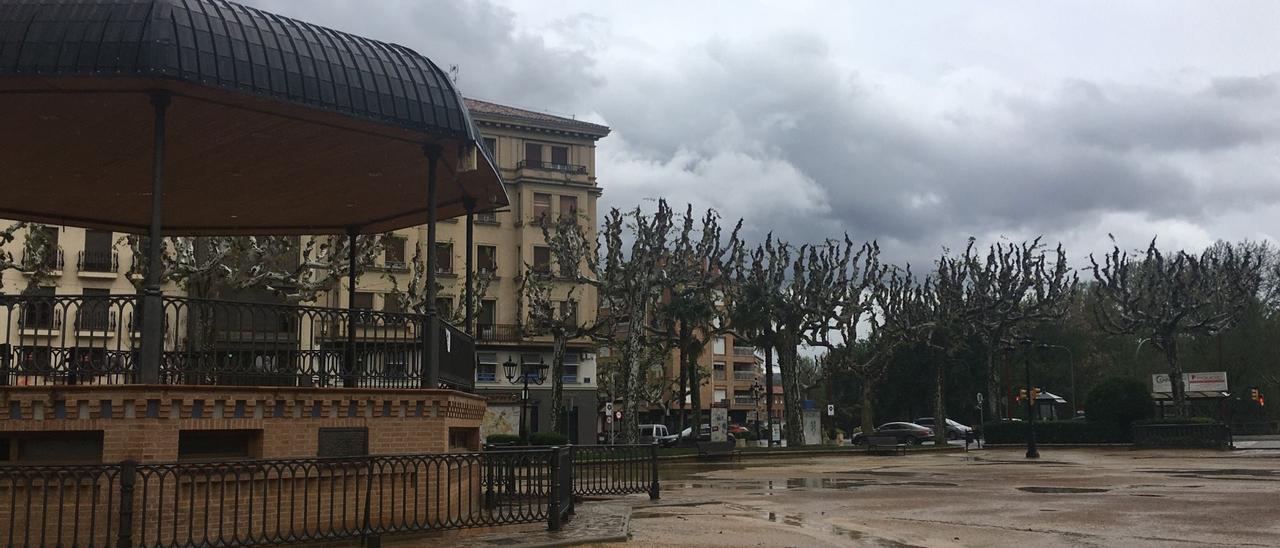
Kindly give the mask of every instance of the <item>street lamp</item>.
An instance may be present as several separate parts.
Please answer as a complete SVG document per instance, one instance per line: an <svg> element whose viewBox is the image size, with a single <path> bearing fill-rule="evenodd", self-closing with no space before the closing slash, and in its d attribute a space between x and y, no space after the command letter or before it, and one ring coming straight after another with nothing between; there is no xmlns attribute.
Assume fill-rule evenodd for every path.
<svg viewBox="0 0 1280 548"><path fill-rule="evenodd" d="M760 437L760 401L761 395L764 391L764 387L760 383L758 378L753 379L753 383L750 388L753 400L753 410L755 417L754 431L757 439Z"/></svg>
<svg viewBox="0 0 1280 548"><path fill-rule="evenodd" d="M529 399L529 383L532 382L536 385L542 385L546 380L547 367L540 356L538 363L524 363L518 364L509 358L503 365L506 378L511 385L522 384L520 424L519 431L522 445L529 445L527 422L527 406Z"/></svg>
<svg viewBox="0 0 1280 548"><path fill-rule="evenodd" d="M1028 423L1026 443L1027 445L1025 457L1029 459L1038 459L1040 456L1036 444L1033 388L1030 373L1030 357L1032 349L1030 338L1024 341L1026 348L1024 352L1024 369L1027 399L1026 407Z"/></svg>

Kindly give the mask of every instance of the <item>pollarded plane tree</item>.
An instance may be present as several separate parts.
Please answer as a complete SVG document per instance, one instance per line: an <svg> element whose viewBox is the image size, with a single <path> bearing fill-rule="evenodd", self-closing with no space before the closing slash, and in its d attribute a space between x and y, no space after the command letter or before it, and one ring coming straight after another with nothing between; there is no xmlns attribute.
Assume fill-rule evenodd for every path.
<svg viewBox="0 0 1280 548"><path fill-rule="evenodd" d="M964 255L970 278L970 301L973 332L983 345L986 398L991 416L999 416L998 403L1003 400L1002 384L1011 381L996 368L996 354L1012 349L1015 339L1025 339L1037 324L1062 319L1077 287L1078 277L1068 265L1065 251L1059 243L1051 258L1040 238L1020 243L992 244L984 257L973 252L971 245Z"/></svg>
<svg viewBox="0 0 1280 548"><path fill-rule="evenodd" d="M739 237L742 221L738 221L726 240L723 234L719 213L708 209L699 221L690 205L686 208L679 233L669 252L657 267L661 273L664 295L655 308L656 328L650 328L652 337L666 340L665 347L677 349L679 390L676 400L683 410L688 395L694 426L698 426L703 406L701 391L704 375L697 362L709 341L731 332L730 321L723 298L733 278L734 253L741 250Z"/></svg>
<svg viewBox="0 0 1280 548"><path fill-rule="evenodd" d="M581 339L593 339L611 326L610 315L580 313L580 304L594 305L588 289L600 289L598 241L588 236L582 222L586 217L575 215L561 215L554 224L543 224L542 231L554 265L526 265L521 280L521 295L525 310L527 331L533 335L547 335L551 337L553 353L551 367L552 388L551 407L554 431L568 435L567 415L564 405L565 352L570 341Z"/></svg>
<svg viewBox="0 0 1280 548"><path fill-rule="evenodd" d="M3 289L3 273L7 270L14 270L25 275L27 283L22 292L28 293L37 289L53 276L57 263L48 259L58 252L48 232L57 228L34 223L16 222L0 230L0 290ZM22 234L22 250L17 256L7 250L7 246L18 238Z"/></svg>
<svg viewBox="0 0 1280 548"><path fill-rule="evenodd" d="M1181 416L1185 411L1185 391L1178 351L1180 339L1217 334L1234 326L1249 303L1258 297L1262 278L1262 258L1250 245L1218 243L1197 256L1181 250L1168 254L1159 250L1154 238L1143 254L1131 255L1114 245L1101 264L1090 254L1090 268L1093 274L1097 298L1094 308L1095 319L1099 328L1109 333L1137 337L1139 346L1147 341L1164 354L1176 412Z"/></svg>
<svg viewBox="0 0 1280 548"><path fill-rule="evenodd" d="M655 211L649 214L638 208L625 213L613 208L605 217L602 236L604 243L603 261L599 270L600 312L610 314L614 327L601 333L599 337L617 353L612 363L617 370L611 371L617 391L616 396L623 401L624 411L622 428L623 442L634 443L638 435L638 416L640 400L636 393L644 384L651 367L645 358L648 348L653 345L648 329L655 306L662 293L661 276L657 265L666 253L673 226L673 213L664 200L660 200Z"/></svg>

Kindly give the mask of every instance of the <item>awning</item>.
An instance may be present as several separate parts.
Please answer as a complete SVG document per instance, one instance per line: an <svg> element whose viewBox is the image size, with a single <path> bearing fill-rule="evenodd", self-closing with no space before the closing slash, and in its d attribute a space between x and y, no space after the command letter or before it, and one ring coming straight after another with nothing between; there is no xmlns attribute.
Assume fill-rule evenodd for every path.
<svg viewBox="0 0 1280 548"><path fill-rule="evenodd" d="M165 235L342 233L353 227L366 234L426 223L427 144L442 147L437 215L447 218L464 214L464 199L473 201L478 212L508 205L503 185L459 94L445 73L427 58L407 48L348 34L221 0L5 0L0 3L0 166L4 199L0 201L0 217L142 233L149 223L152 171L153 93L168 93L163 223Z"/></svg>

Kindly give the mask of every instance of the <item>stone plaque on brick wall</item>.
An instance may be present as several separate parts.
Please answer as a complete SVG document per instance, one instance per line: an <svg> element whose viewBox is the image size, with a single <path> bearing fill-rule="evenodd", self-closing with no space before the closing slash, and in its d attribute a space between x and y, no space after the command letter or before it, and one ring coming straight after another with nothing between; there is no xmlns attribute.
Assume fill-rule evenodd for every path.
<svg viewBox="0 0 1280 548"><path fill-rule="evenodd" d="M363 456L368 455L368 433L367 428L320 428L318 435L318 444L317 457L340 457Z"/></svg>

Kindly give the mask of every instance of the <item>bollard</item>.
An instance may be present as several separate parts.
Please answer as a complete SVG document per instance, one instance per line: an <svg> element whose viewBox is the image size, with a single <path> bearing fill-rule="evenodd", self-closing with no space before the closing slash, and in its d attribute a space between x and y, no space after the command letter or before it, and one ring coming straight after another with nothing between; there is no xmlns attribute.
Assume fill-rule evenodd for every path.
<svg viewBox="0 0 1280 548"><path fill-rule="evenodd" d="M658 444L656 440L651 446L650 451L651 474L650 497L651 500L658 500L660 497L660 487L658 473Z"/></svg>

